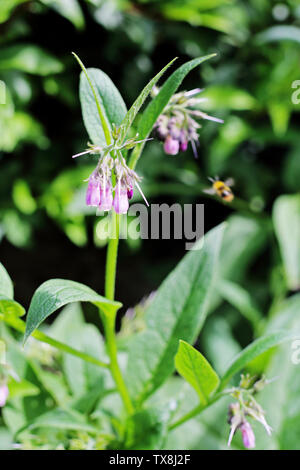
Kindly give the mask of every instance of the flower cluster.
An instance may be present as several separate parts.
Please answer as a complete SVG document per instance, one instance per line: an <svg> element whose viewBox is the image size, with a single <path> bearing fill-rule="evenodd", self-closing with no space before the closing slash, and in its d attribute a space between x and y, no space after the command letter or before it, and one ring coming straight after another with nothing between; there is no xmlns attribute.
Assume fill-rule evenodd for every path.
<svg viewBox="0 0 300 470"><path fill-rule="evenodd" d="M84 152L74 155L73 158L86 154L94 154L99 155L98 163L95 169L90 176L88 180L88 186L86 196L86 204L89 206L95 206L101 211L109 211L113 208L117 214L126 214L129 208L129 201L133 196L134 187L138 188L147 205L149 205L139 185L140 178L135 171L129 168L121 152L121 148L129 148L142 141L135 141L131 139L121 147L117 147L115 143L106 147L99 147L90 145L90 149Z"/></svg>
<svg viewBox="0 0 300 470"><path fill-rule="evenodd" d="M250 417L259 422L263 425L269 436L273 430L266 421L264 411L254 398L254 394L262 389L269 382L263 377L258 380L248 374L245 376L241 375L241 380L239 386L227 391L233 397L237 400L237 401L229 405L228 416L228 422L230 425L230 432L228 442L228 446L230 446L233 437L237 430L241 431L244 446L248 449L255 448L255 436L251 426L247 418Z"/></svg>
<svg viewBox="0 0 300 470"><path fill-rule="evenodd" d="M154 127L154 132L157 138L164 142L164 150L166 154L175 155L180 151L186 151L190 141L195 157L197 157L198 130L202 126L194 119L204 119L211 120L216 122L223 123L223 120L210 116L200 110L198 107L205 99L196 97L202 90L198 88L193 90L177 93L172 97L162 114L158 118ZM158 91L157 89L153 91L154 96Z"/></svg>

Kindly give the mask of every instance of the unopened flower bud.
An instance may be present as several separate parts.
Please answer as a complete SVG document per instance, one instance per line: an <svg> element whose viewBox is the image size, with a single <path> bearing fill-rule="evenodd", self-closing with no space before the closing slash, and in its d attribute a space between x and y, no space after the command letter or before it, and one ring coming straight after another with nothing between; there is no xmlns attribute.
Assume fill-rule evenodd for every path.
<svg viewBox="0 0 300 470"><path fill-rule="evenodd" d="M164 146L164 152L170 155L176 155L179 151L179 141L172 138L169 134L165 141Z"/></svg>
<svg viewBox="0 0 300 470"><path fill-rule="evenodd" d="M127 189L127 196L129 200L132 199L133 195L133 188L131 185L129 189Z"/></svg>

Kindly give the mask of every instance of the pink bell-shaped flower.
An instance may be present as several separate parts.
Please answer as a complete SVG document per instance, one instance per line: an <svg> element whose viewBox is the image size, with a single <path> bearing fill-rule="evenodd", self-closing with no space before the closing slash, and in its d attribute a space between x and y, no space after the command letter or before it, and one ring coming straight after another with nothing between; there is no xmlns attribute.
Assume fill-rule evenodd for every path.
<svg viewBox="0 0 300 470"><path fill-rule="evenodd" d="M100 202L100 179L93 173L90 177L89 179L87 191L86 196L86 204L89 206L98 206Z"/></svg>
<svg viewBox="0 0 300 470"><path fill-rule="evenodd" d="M119 214L123 214L127 213L129 206L127 190L126 186L121 184L120 180L119 180L116 187L114 199L113 201L113 205L115 212Z"/></svg>
<svg viewBox="0 0 300 470"><path fill-rule="evenodd" d="M99 211L110 211L112 207L113 201L112 189L110 181L107 181L105 187L106 188L101 188L100 193L100 203L98 207Z"/></svg>

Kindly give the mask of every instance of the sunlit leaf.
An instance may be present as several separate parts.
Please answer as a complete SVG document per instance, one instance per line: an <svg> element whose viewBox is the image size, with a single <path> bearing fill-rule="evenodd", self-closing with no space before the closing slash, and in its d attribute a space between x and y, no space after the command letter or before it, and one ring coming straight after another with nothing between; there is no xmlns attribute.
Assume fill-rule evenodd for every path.
<svg viewBox="0 0 300 470"><path fill-rule="evenodd" d="M206 405L211 395L216 389L218 386L220 381L218 376L211 366L202 354L190 345L184 341L179 341L179 348L175 357L175 364L177 372L189 382L191 386L195 389L198 394L201 404Z"/></svg>

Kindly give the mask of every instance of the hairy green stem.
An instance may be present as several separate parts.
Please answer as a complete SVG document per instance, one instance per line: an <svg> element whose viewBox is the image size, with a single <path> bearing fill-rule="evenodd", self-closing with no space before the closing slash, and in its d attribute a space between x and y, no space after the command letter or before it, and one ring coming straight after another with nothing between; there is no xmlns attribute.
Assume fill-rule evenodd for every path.
<svg viewBox="0 0 300 470"><path fill-rule="evenodd" d="M106 316L102 315L105 333L107 350L110 360L110 369L118 390L120 394L127 412L132 415L134 409L118 363L116 338L115 329L116 316ZM111 300L114 300L115 292L115 286L119 238L120 222L120 216L112 211L112 220L113 232L112 237L109 241L107 252L106 267L105 290L105 297Z"/></svg>
<svg viewBox="0 0 300 470"><path fill-rule="evenodd" d="M104 323L105 336L108 354L110 359L110 369L118 390L123 401L126 410L128 414L132 414L134 410L130 397L119 366L117 356L117 348L115 330L115 318L107 317Z"/></svg>
<svg viewBox="0 0 300 470"><path fill-rule="evenodd" d="M112 230L113 234L109 241L107 251L106 267L105 282L105 296L110 300L114 300L115 292L115 284L116 276L117 260L119 240L120 220L120 216L113 211L112 212L112 217L111 221L113 229Z"/></svg>

